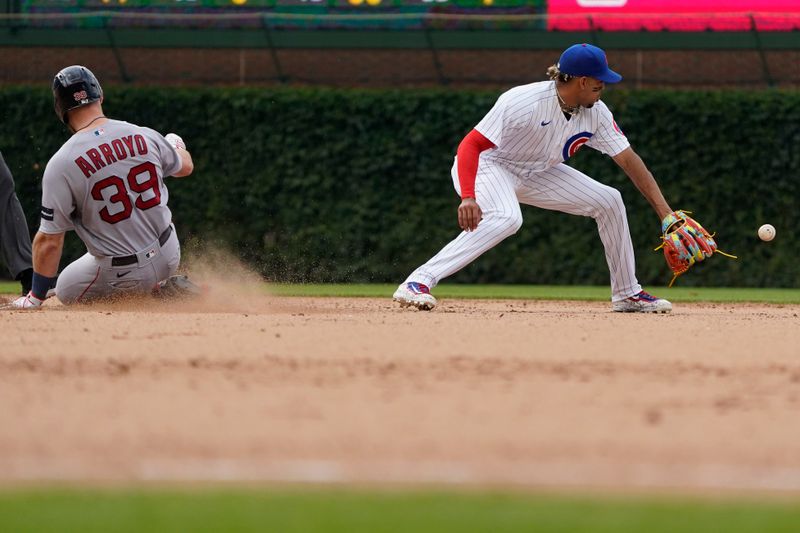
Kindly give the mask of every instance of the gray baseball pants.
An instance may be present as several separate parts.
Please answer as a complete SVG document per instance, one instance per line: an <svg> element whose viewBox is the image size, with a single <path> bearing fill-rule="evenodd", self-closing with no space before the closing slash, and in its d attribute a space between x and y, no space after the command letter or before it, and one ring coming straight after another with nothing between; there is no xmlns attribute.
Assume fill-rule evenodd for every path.
<svg viewBox="0 0 800 533"><path fill-rule="evenodd" d="M180 245L173 225L171 225L160 237L143 250L129 256L115 258L94 256L88 253L67 266L59 275L56 287L56 295L63 304L83 303L101 299L107 299L136 294L149 294L162 281L176 273L180 262Z"/></svg>

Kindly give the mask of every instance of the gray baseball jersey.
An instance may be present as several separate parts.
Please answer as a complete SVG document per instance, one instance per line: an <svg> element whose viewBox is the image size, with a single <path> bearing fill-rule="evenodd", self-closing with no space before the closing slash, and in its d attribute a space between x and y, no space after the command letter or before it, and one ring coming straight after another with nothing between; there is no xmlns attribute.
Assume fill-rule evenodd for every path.
<svg viewBox="0 0 800 533"><path fill-rule="evenodd" d="M171 212L167 206L168 192L163 178L178 172L182 166L182 161L177 151L157 131L121 121L109 120L99 127L74 134L48 162L43 179L42 207L40 231L48 234L61 233L74 229L85 244L90 254L99 257L123 256L136 253L148 246L171 224Z"/></svg>

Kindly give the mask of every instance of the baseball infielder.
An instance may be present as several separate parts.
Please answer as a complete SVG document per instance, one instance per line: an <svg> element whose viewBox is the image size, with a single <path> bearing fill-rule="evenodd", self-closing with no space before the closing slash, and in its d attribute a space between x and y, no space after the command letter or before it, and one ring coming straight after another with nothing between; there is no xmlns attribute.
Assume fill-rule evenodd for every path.
<svg viewBox="0 0 800 533"><path fill-rule="evenodd" d="M652 296L643 290L636 277L634 254L624 205L619 191L598 182L564 163L584 144L612 157L625 172L661 218L672 212L653 177L614 120L611 112L600 99L605 84L620 82L622 77L610 69L604 51L590 44L577 44L564 51L558 63L547 70L551 80L513 88L500 96L496 104L459 145L452 173L454 185L462 200L458 210L458 222L463 232L426 263L413 272L394 294L394 300L403 305L429 310L438 303L430 292L441 280L461 269L519 229L522 223L521 203L552 210L591 217L596 220L610 272L613 310L623 312L671 312L670 301Z"/></svg>
<svg viewBox="0 0 800 533"><path fill-rule="evenodd" d="M184 276L174 276L180 261L180 248L167 204L168 192L164 182L164 176L187 177L193 170L192 159L181 138L173 133L163 137L154 130L105 117L102 110L103 92L95 76L84 66L70 66L60 71L54 78L53 91L56 114L74 134L50 160L44 172L40 228L33 241L33 275L31 292L11 303L14 308L36 308L42 305L50 288L55 284L55 294L63 304L72 304L110 296L163 290L168 293L197 290ZM74 229L85 244L89 252L66 267L55 282L66 231Z"/></svg>

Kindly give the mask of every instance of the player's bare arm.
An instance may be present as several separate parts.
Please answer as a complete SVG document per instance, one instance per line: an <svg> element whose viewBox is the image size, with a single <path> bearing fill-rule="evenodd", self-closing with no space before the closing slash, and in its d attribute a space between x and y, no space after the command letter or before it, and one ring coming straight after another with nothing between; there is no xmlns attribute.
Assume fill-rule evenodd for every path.
<svg viewBox="0 0 800 533"><path fill-rule="evenodd" d="M32 247L33 251L33 265L35 273L51 278L56 276L62 253L65 233L52 234L37 232L33 241Z"/></svg>
<svg viewBox="0 0 800 533"><path fill-rule="evenodd" d="M660 220L673 211L666 201L655 179L640 157L633 149L629 147L617 155L613 157L614 161L619 165L650 204L656 212Z"/></svg>
<svg viewBox="0 0 800 533"><path fill-rule="evenodd" d="M178 149L178 152L181 158L182 164L181 170L172 176L175 177L185 177L190 175L193 171L194 167L192 158L190 154L187 150L183 149Z"/></svg>

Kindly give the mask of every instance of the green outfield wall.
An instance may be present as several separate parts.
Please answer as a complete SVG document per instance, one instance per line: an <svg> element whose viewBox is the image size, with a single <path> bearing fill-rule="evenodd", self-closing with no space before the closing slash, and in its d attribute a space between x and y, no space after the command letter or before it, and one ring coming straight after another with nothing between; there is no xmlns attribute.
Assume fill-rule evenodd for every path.
<svg viewBox="0 0 800 533"><path fill-rule="evenodd" d="M270 279L290 281L380 282L399 281L457 235L456 210L459 201L452 187L450 168L457 143L492 105L499 92L459 90L216 89L108 88L105 107L107 115L182 134L195 158L195 175L186 179L168 181L175 224L184 243L220 242ZM800 191L800 95L793 92L725 92L610 91L604 98L632 143L651 168L672 207L693 211L699 221L715 232L721 249L739 255L737 262L718 256L678 281L682 285L800 287L797 228ZM462 282L592 284L608 284L608 270L593 220L525 207L523 229L452 279ZM17 180L17 189L33 229L37 228L41 178L47 160L69 136L56 120L47 87L0 87L4 101L0 147ZM652 249L658 244L659 221L650 207L611 160L585 147L569 162L600 181L620 189L627 204L641 282L648 284L665 284L670 277L662 257ZM776 241L762 244L755 232L766 221L778 228ZM74 234L68 240L64 264L84 251Z"/></svg>

